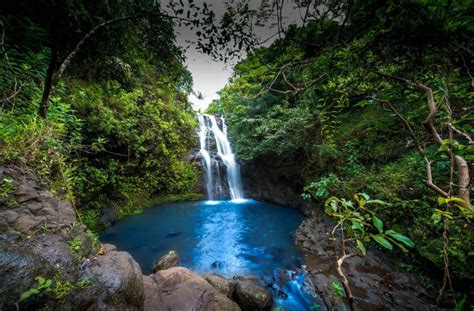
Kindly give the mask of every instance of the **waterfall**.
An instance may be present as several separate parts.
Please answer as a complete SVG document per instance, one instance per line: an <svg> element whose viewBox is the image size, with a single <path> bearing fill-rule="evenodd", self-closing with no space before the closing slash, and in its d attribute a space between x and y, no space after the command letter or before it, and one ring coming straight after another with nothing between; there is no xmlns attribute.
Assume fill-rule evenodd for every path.
<svg viewBox="0 0 474 311"><path fill-rule="evenodd" d="M200 154L204 161L206 176L206 183L207 191L209 199L213 199L212 182L212 170L211 172L212 167L211 158L209 153L207 150L207 144L208 128L206 125L206 121L203 115L199 114L198 116L200 125L198 134L200 139Z"/></svg>
<svg viewBox="0 0 474 311"><path fill-rule="evenodd" d="M225 195L223 190L224 188L224 177L227 181L228 191L232 200L243 199L239 166L236 161L227 136L227 127L224 118L220 117L220 123L214 115L198 114L199 126L198 134L200 139L200 154L203 160L204 167L206 174L206 187L209 199L221 198ZM221 174L219 168L221 162L224 165L226 174ZM211 165L214 160L217 165Z"/></svg>

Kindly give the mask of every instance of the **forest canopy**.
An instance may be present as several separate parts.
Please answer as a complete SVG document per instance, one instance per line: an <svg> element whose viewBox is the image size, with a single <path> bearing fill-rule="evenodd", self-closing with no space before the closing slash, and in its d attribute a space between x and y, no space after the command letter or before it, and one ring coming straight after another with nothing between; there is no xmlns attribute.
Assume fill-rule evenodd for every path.
<svg viewBox="0 0 474 311"><path fill-rule="evenodd" d="M426 260L442 271L445 267L444 254L449 253L449 267L455 278L468 281L474 277L471 263L474 258L471 199L472 183L474 99L473 59L474 9L472 1L348 1L343 4L327 1L317 17L311 16L301 25L278 29L280 36L271 46L258 48L236 65L230 83L220 92L220 99L212 103L207 111L225 115L240 158L268 169L267 174L286 180L306 198L321 205L332 196L349 198L355 193L364 192L390 203L389 207L383 205L373 208L393 227L407 233L415 243L418 259ZM446 198L461 198L459 206L446 209ZM449 241L443 240L443 232L449 232Z"/></svg>

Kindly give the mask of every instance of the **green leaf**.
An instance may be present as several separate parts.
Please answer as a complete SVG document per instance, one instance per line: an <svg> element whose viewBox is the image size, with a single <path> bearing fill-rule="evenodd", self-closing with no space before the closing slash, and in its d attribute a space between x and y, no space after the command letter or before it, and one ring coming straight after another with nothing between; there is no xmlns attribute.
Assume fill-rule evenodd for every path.
<svg viewBox="0 0 474 311"><path fill-rule="evenodd" d="M39 276L35 279L37 279L38 283L39 286L43 285L45 283L45 279L43 277Z"/></svg>
<svg viewBox="0 0 474 311"><path fill-rule="evenodd" d="M357 244L358 247L364 256L366 255L366 249L362 241L358 240L356 240Z"/></svg>
<svg viewBox="0 0 474 311"><path fill-rule="evenodd" d="M383 233L383 221L376 216L374 214L373 218L373 222L375 226L379 232L379 233Z"/></svg>
<svg viewBox="0 0 474 311"><path fill-rule="evenodd" d="M388 230L384 233L390 236L396 240L401 242L405 245L409 247L414 247L415 245L413 241L409 238L392 230Z"/></svg>
<svg viewBox="0 0 474 311"><path fill-rule="evenodd" d="M432 218L434 224L437 224L441 222L442 220L442 218L440 214L435 212L431 217L431 220Z"/></svg>
<svg viewBox="0 0 474 311"><path fill-rule="evenodd" d="M391 205L390 204L381 200L375 199L373 200L366 201L368 202L366 203L373 204L387 205Z"/></svg>
<svg viewBox="0 0 474 311"><path fill-rule="evenodd" d="M31 296L39 294L40 292L39 290L35 288L32 288L27 291L26 291L21 294L19 299L18 302L21 302L31 297Z"/></svg>
<svg viewBox="0 0 474 311"><path fill-rule="evenodd" d="M393 247L391 243L383 237L379 235L371 235L371 236L374 240L385 248L390 249L388 250L393 250Z"/></svg>
<svg viewBox="0 0 474 311"><path fill-rule="evenodd" d="M358 229L362 230L363 229L363 225L359 222L355 221L352 221L352 227L350 228L354 229Z"/></svg>

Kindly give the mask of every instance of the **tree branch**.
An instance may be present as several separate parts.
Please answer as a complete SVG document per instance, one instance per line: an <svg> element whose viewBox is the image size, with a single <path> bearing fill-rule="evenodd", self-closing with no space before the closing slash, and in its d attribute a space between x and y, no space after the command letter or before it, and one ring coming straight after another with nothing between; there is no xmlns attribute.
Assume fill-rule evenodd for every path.
<svg viewBox="0 0 474 311"><path fill-rule="evenodd" d="M429 108L429 114L423 122L425 128L435 141L437 145L442 146L443 144L443 139L434 126L434 119L438 110L438 108L435 102L432 89L421 83L415 83L409 80L379 72L375 70L370 70L380 76L403 82L417 89L424 91L426 95L428 108ZM470 184L470 175L469 168L465 159L458 155L455 155L450 145L449 147L444 151L449 158L454 160L456 164L458 173L458 197L464 201L465 201L464 207L474 210L470 203L470 192L469 188ZM446 92L443 100L449 105L449 100Z"/></svg>

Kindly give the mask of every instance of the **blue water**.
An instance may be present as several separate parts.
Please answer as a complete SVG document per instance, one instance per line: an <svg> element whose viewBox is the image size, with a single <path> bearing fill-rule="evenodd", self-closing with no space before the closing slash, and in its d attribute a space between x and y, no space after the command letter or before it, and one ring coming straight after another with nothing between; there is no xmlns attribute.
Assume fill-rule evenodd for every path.
<svg viewBox="0 0 474 311"><path fill-rule="evenodd" d="M309 310L313 305L314 298L303 288L303 274L291 272L301 266L302 253L295 247L292 235L304 217L296 210L272 204L251 200L241 200L240 202L224 201L206 201L171 203L157 206L147 209L141 214L128 217L100 234L101 242L114 244L121 250L128 251L140 265L145 274L151 273L153 262L171 250L177 251L182 265L200 274L206 272L214 272L226 277L237 275L252 275L272 280L275 285L271 288L275 297L275 306L279 306L285 310ZM291 280L283 284L278 282L277 271L283 271L295 275ZM281 291L285 292L284 297L277 295Z"/></svg>
<svg viewBox="0 0 474 311"><path fill-rule="evenodd" d="M171 203L161 205L147 209L141 214L128 217L100 234L101 242L115 244L121 250L128 251L140 265L145 274L151 273L154 260L172 250L177 251L182 265L198 273L215 272L226 277L237 275L252 275L263 276L271 274L276 268L290 268L299 265L302 255L295 247L292 236L295 230L302 220L301 214L295 210L267 203L249 200L238 203L227 201L206 201Z"/></svg>

